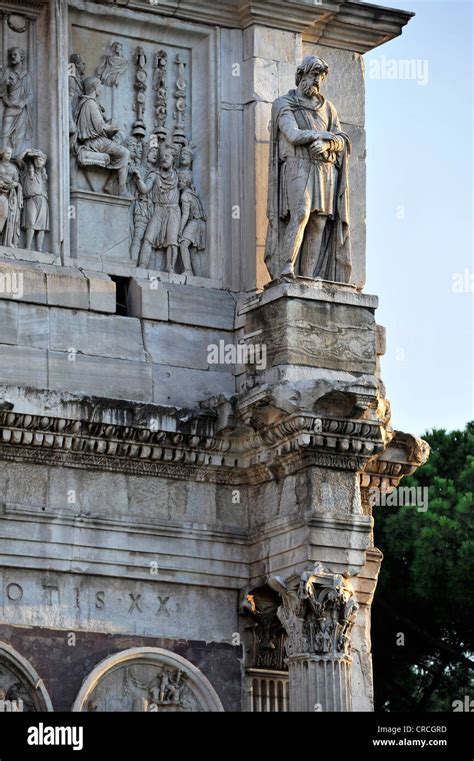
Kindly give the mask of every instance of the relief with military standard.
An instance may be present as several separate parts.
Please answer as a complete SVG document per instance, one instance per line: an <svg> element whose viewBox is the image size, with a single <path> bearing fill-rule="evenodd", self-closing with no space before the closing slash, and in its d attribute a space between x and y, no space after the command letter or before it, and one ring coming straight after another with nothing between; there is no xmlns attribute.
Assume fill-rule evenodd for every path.
<svg viewBox="0 0 474 761"><path fill-rule="evenodd" d="M77 235L77 254L87 258L105 254L113 258L125 259L140 267L187 275L203 274L200 254L206 251L207 223L202 201L194 183L193 166L197 147L191 141L190 60L188 53L151 46L126 46L119 40L111 40L96 65L77 52L71 53L69 63L69 131L70 135L72 200L78 207L78 228L84 215L98 205L103 211L107 241L82 235Z"/></svg>

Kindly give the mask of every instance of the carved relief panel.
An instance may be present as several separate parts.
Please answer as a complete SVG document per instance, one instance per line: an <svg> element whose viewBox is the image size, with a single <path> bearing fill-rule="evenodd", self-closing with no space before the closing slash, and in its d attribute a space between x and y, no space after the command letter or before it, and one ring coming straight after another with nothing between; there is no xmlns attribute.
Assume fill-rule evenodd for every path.
<svg viewBox="0 0 474 761"><path fill-rule="evenodd" d="M49 199L47 164L48 158L44 150L48 148L46 135L40 135L39 122L39 103L43 99L45 82L40 80L40 29L46 18L46 9L43 2L20 3L16 2L0 2L0 245L10 248L27 248L42 251L45 239L49 231Z"/></svg>
<svg viewBox="0 0 474 761"><path fill-rule="evenodd" d="M40 712L52 710L51 701L40 678L29 662L6 643L0 642L0 712Z"/></svg>
<svg viewBox="0 0 474 761"><path fill-rule="evenodd" d="M187 660L169 651L158 648L134 648L110 657L97 666L85 681L76 699L73 710L91 712L117 711L122 712L191 712L222 711L222 705L216 693L204 675Z"/></svg>
<svg viewBox="0 0 474 761"><path fill-rule="evenodd" d="M20 13L0 4L0 55L2 67L0 73L0 109L1 145L12 148L12 153L16 155L37 141L37 77L36 56L37 41L36 36L36 17L25 13Z"/></svg>
<svg viewBox="0 0 474 761"><path fill-rule="evenodd" d="M159 19L145 22L138 13L124 19L118 14L98 18L95 14L83 12L79 8L70 8L69 53L69 116L72 220L71 229L71 256L83 260L102 260L106 268L109 261L125 262L147 269L207 277L214 276L212 260L213 234L210 155L214 128L212 114L216 71L212 68L212 33L195 26L171 31L160 26Z"/></svg>

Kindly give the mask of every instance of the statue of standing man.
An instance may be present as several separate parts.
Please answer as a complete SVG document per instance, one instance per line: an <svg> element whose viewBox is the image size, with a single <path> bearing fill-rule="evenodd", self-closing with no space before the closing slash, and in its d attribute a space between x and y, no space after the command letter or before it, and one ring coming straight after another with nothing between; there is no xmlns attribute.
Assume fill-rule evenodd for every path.
<svg viewBox="0 0 474 761"><path fill-rule="evenodd" d="M33 94L31 79L26 66L26 53L22 48L13 47L8 50L8 67L0 72L0 97L3 101L4 109L3 113L2 136L4 145L10 147L14 153L18 153L24 141L32 136L32 116L31 111Z"/></svg>
<svg viewBox="0 0 474 761"><path fill-rule="evenodd" d="M272 108L268 212L269 225L266 244L265 261L272 279L300 276L347 283L351 274L351 259L349 229L348 157L350 152L350 138L341 130L335 106L320 94L320 86L328 71L328 65L318 56L307 56L296 70L296 88L275 101Z"/></svg>

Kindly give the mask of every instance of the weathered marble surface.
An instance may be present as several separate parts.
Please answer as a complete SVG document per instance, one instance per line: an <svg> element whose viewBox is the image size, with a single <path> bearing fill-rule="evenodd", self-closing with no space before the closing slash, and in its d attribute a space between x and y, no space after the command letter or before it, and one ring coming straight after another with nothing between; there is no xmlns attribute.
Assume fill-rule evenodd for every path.
<svg viewBox="0 0 474 761"><path fill-rule="evenodd" d="M226 707L241 709L240 691L248 689L244 634L248 622L239 611L244 591L273 583L282 608L294 577L314 573L350 578L358 608L352 630L352 683L342 708L371 711L373 696L370 656L370 608L380 563L366 491L377 484L393 488L427 458L427 449L416 438L393 432L378 361L384 350L384 331L375 324L376 297L360 293L365 277L365 158L363 52L400 33L410 14L357 3L341 6L277 0L270 18L260 2L144 3L38 2L16 8L14 18L0 17L6 48L23 47L32 91L32 133L27 146L47 155L50 229L30 243L44 251L26 250L23 232L15 247L0 245L0 378L1 458L0 605L3 633L39 667L55 691L55 707L83 709L88 696L97 709L145 707L210 709L197 688L181 706L177 671L141 661L134 672L137 704L111 696L125 675L119 657L95 694L89 684L111 654L149 645L178 652L207 675ZM264 263L271 102L293 87L295 68L308 53L327 59L332 72L323 86L353 144L350 166L353 272L348 286L301 280L270 285ZM117 144L131 157L145 135L182 146L206 220L206 247L191 252L193 273L163 272L163 254L138 267L130 245L139 214L136 174L127 174L127 192L116 184L120 168L104 166L115 150L102 133L100 146L76 135L67 78L74 78L79 91L90 76L99 76L103 86L99 99ZM211 363L208 347L248 341L248 333L267 350L264 368L247 361ZM18 673L36 707L52 708L42 674L17 660ZM73 659L63 658L67 633L77 634L78 649ZM145 175L157 166L147 147L145 162L132 158ZM127 315L117 314L117 294L128 287ZM62 687L58 659L71 667L71 684ZM65 64L73 53L84 61L83 71L71 72ZM168 219L171 249L183 245ZM312 688L294 669L292 687ZM1 101L0 120L5 138L11 137ZM0 666L11 673L11 662L0 647ZM71 144L93 153L77 160ZM165 217L163 198L152 201Z"/></svg>

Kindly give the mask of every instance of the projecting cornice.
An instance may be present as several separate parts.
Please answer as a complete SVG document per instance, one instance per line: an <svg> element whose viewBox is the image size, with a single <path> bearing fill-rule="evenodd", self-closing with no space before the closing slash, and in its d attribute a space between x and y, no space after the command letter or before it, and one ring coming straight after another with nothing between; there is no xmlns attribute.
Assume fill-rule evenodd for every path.
<svg viewBox="0 0 474 761"><path fill-rule="evenodd" d="M116 3L109 0L96 0L96 4L101 4L110 12L126 7L131 10L158 14L195 22L233 28L246 28L255 24L301 33L304 39L325 45L353 50L362 54L400 35L403 28L414 14L409 12L361 2L334 2L330 0L321 3L316 0L221 0L217 3L213 0L160 0L155 4L149 0L120 0Z"/></svg>
<svg viewBox="0 0 474 761"><path fill-rule="evenodd" d="M395 431L391 440L383 452L377 453L368 460L363 471L360 475L360 483L362 499L368 513L371 514L370 495L371 490L377 490L388 495L396 488L404 477L412 474L421 466L427 462L430 452L430 448L426 441L406 433Z"/></svg>
<svg viewBox="0 0 474 761"><path fill-rule="evenodd" d="M290 474L308 465L354 471L361 470L369 459L383 449L381 426L375 422L319 417L313 414L290 415L253 433L237 437L219 436L193 432L164 430L151 423L148 427L114 424L15 412L8 403L0 413L0 457L4 459L119 472L221 483L256 483Z"/></svg>

